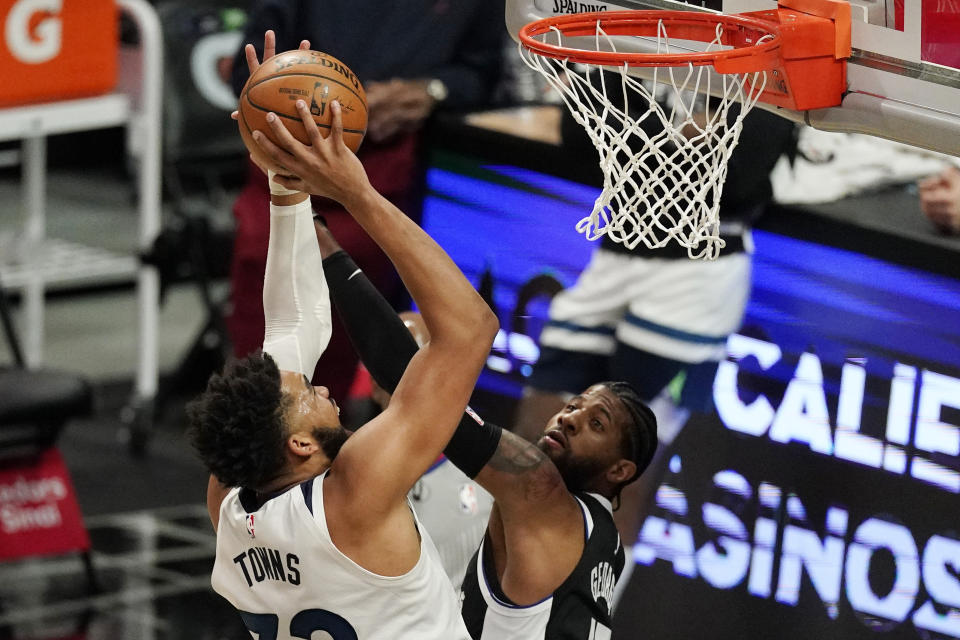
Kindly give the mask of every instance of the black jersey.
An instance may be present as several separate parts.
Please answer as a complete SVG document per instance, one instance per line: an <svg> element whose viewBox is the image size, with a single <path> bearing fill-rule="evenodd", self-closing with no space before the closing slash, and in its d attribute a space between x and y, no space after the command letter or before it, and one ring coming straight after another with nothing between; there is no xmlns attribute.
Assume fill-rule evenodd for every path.
<svg viewBox="0 0 960 640"><path fill-rule="evenodd" d="M609 640L611 632L611 607L614 588L624 566L625 556L612 516L610 502L599 495L583 493L575 495L583 512L586 541L580 560L568 578L545 600L526 607L517 606L510 602L500 587L486 540L482 544L468 567L462 589L464 621L473 640Z"/></svg>

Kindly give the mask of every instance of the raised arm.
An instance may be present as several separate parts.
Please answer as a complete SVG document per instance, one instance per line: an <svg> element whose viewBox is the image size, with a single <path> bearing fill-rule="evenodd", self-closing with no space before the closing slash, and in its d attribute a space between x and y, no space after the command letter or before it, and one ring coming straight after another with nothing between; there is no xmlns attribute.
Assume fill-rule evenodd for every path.
<svg viewBox="0 0 960 640"><path fill-rule="evenodd" d="M271 355L280 369L294 371L312 377L317 361L329 342L332 328L329 295L322 267L322 257L315 241L308 194L287 190L271 180L270 227L263 293L265 328L263 351ZM207 504L213 526L217 528L220 505L230 489L212 475L208 481ZM250 75L260 66L260 57L253 44L247 44L243 50L247 70ZM272 29L264 33L263 60L273 56L276 49L276 38ZM309 49L309 42L305 40L298 45L302 49Z"/></svg>
<svg viewBox="0 0 960 640"><path fill-rule="evenodd" d="M343 145L340 106L335 101L332 106L333 122L330 137L322 138L303 102L297 104L313 145L308 147L297 142L276 118L268 116L274 137L281 141L282 149L257 132L255 138L281 171L298 177L276 180L285 187L330 197L340 202L388 255L417 304L432 338L413 358L398 385L389 408L349 439L334 463L331 478L337 477L335 491L356 499L355 505L363 505L353 517L362 518L394 507L439 454L450 437L464 409L497 330L496 317L444 251L425 232L371 187L359 159Z"/></svg>

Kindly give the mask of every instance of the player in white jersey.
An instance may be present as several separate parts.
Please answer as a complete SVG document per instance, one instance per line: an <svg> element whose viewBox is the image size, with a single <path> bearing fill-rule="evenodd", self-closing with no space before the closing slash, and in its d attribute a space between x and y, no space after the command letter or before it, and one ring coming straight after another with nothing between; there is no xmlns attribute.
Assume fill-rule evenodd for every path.
<svg viewBox="0 0 960 640"><path fill-rule="evenodd" d="M192 442L211 473L206 502L218 539L213 586L238 608L252 635L260 640L307 638L322 631L335 640L416 638L426 640L462 640L468 636L457 611L456 595L443 573L431 541L417 521L405 495L438 456L458 423L497 330L497 319L448 256L418 226L373 190L359 161L343 144L340 105L333 101L331 135L323 139L302 100L296 103L313 144L298 146L276 116L268 117L273 134L294 152L284 152L256 131L253 138L276 162L265 168L288 176L271 175L271 234L264 288L266 331L264 351L230 365L223 374L212 376L206 391L189 408ZM329 337L329 310L307 193L325 196L340 202L388 255L421 311L432 338L411 362L385 411L352 435L340 425L337 409L325 387L311 387L307 378ZM248 63L252 72L260 65L248 44ZM273 33L267 32L265 56L273 54Z"/></svg>

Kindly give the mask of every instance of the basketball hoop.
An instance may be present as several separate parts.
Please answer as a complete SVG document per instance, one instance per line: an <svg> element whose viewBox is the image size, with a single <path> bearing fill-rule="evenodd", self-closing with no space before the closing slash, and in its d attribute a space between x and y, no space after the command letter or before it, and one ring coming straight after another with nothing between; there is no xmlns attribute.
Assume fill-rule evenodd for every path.
<svg viewBox="0 0 960 640"><path fill-rule="evenodd" d="M724 246L718 213L730 155L736 147L747 114L759 100L806 109L839 102L843 84L832 76L817 83L820 93L813 98L793 95L805 82L792 82L785 70L782 35L777 11L732 15L675 11L615 11L554 16L532 22L519 31L520 53L526 64L541 73L559 94L576 121L584 127L597 150L603 175L603 189L590 215L579 221L576 229L592 241L604 235L632 249L641 242L651 249L664 247L672 238L687 249L690 258L716 259ZM832 58L843 47L835 46L821 58ZM837 30L829 18L812 18L828 24L832 34Z"/></svg>

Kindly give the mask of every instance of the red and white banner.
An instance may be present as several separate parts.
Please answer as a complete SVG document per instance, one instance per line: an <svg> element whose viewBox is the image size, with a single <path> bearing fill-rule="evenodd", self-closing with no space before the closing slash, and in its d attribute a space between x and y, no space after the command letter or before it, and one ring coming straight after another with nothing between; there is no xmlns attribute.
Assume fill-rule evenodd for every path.
<svg viewBox="0 0 960 640"><path fill-rule="evenodd" d="M53 447L44 452L33 464L0 468L0 560L88 550L90 546L90 540L85 528L68 471L58 450Z"/></svg>

